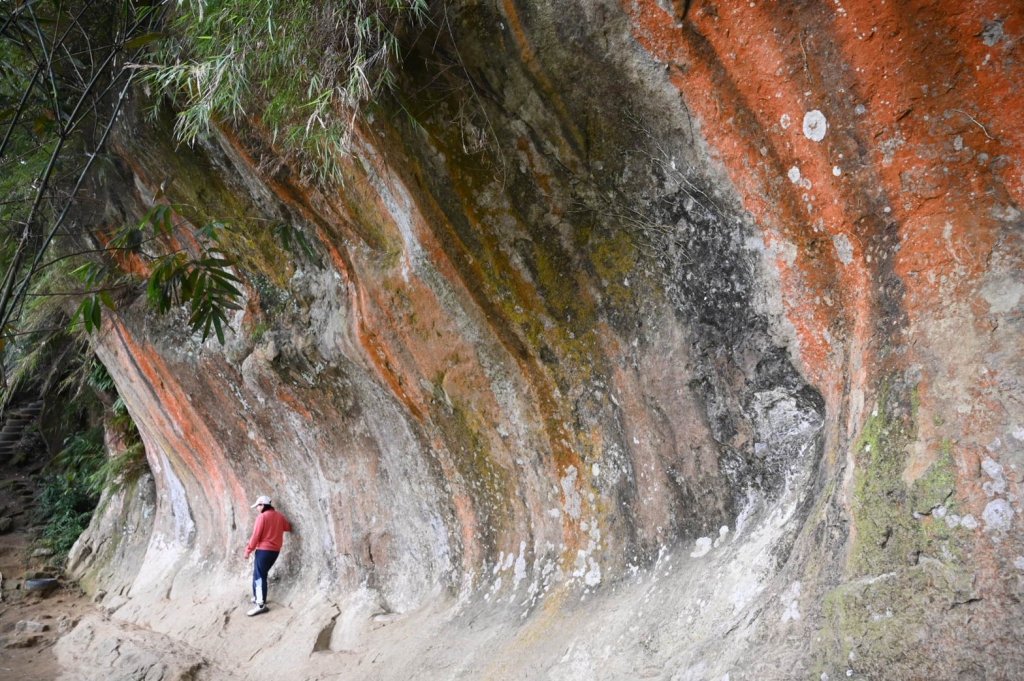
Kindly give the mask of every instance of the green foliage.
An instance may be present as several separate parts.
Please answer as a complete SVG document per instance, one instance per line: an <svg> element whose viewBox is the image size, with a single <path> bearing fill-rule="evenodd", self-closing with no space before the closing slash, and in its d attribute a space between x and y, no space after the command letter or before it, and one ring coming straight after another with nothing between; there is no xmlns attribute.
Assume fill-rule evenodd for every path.
<svg viewBox="0 0 1024 681"><path fill-rule="evenodd" d="M254 342L260 342L269 329L269 325L263 322L258 322L252 327L251 337Z"/></svg>
<svg viewBox="0 0 1024 681"><path fill-rule="evenodd" d="M59 555L65 555L87 526L100 495L95 489L95 480L104 463L105 456L101 428L94 428L88 431L73 436L66 441L65 446L54 462L57 472L47 477L39 501L38 514L45 523L42 533L43 540Z"/></svg>
<svg viewBox="0 0 1024 681"><path fill-rule="evenodd" d="M104 365L94 358L89 364L86 375L86 381L88 386L97 392L104 393L112 393L116 392L116 387L112 378Z"/></svg>
<svg viewBox="0 0 1024 681"><path fill-rule="evenodd" d="M89 494L82 483L69 480L63 476L55 475L47 479L40 497L39 515L46 521L42 531L42 539L60 558L66 555L83 531L87 528L96 504L96 499Z"/></svg>
<svg viewBox="0 0 1024 681"><path fill-rule="evenodd" d="M394 85L400 32L426 15L426 0L343 0L326 3L315 0L193 0L182 4L169 29L174 38L166 42L147 78L159 91L171 93L180 107L175 130L180 139L190 142L207 133L212 122L221 119L237 122L244 118L257 119L268 126L274 142L281 142L286 150L312 158L315 175L338 177L337 157L346 150L354 117L363 106Z"/></svg>
<svg viewBox="0 0 1024 681"><path fill-rule="evenodd" d="M54 459L52 467L61 471L62 476L76 483L81 483L88 494L97 499L107 487L116 487L123 479L136 475L145 469L145 450L136 426L122 398L118 395L104 414L105 421L108 428L119 435L124 448L120 453L108 457L103 439L103 427L97 426L75 434L68 438L63 449ZM94 359L89 368L87 383L95 394L117 395L115 385L102 363Z"/></svg>
<svg viewBox="0 0 1024 681"><path fill-rule="evenodd" d="M225 341L224 330L227 326L227 311L239 308L238 300L242 294L238 287L240 280L232 271L235 262L221 250L221 232L226 228L222 223L212 222L200 228L198 236L202 239L197 257L182 249L155 255L149 254L143 247L154 242L174 243L173 209L161 203L151 209L140 223L126 226L116 234L109 244L112 249L147 260L151 268L146 287L147 301L160 314L165 314L173 307L188 304L190 310L189 325L192 332L201 331L203 340L213 331L222 345ZM114 302L108 290L100 289L84 296L72 319L72 323L80 323L87 333L101 327L101 307L114 308ZM114 274L110 267L90 260L75 271L86 289L104 285Z"/></svg>
<svg viewBox="0 0 1024 681"><path fill-rule="evenodd" d="M106 458L103 440L103 432L101 427L95 427L83 432L74 434L65 441L64 447L54 460L53 465L62 471L61 476L67 480L70 486L79 484L84 492L96 497L103 488L97 484L96 474L102 466Z"/></svg>
<svg viewBox="0 0 1024 681"><path fill-rule="evenodd" d="M131 480L147 470L144 445L139 441L130 445L118 454L107 458L93 482L93 488L102 490L108 487L119 490L126 482Z"/></svg>
<svg viewBox="0 0 1024 681"><path fill-rule="evenodd" d="M212 326L221 345L225 342L226 310L240 307L234 302L241 294L234 284L239 280L226 268L231 264L228 259L214 255L198 259L191 258L181 253L159 259L150 277L147 289L147 296L151 305L160 313L166 313L173 304L189 303L191 312L189 320L192 331L202 330L204 341L209 334Z"/></svg>
<svg viewBox="0 0 1024 681"><path fill-rule="evenodd" d="M65 440L63 448L50 462L37 513L43 524L42 539L60 556L64 556L87 526L103 492L108 489L117 489L146 470L145 450L137 429L121 398L117 397L106 414L107 427L120 435L124 450L113 456L108 456L104 440L104 427L99 425L74 433ZM116 394L111 377L97 360L87 367L85 382L93 391L75 397L74 402L86 410L98 394Z"/></svg>
<svg viewBox="0 0 1024 681"><path fill-rule="evenodd" d="M0 272L0 387L6 378L8 370L48 341L61 341L63 306L64 257L71 253L99 249L90 219L67 219L84 213L79 200L94 179L91 173L95 161L103 158L104 146L136 71L129 66L146 48L165 4L137 0L0 2ZM105 297L95 297L80 312L95 321Z"/></svg>
<svg viewBox="0 0 1024 681"><path fill-rule="evenodd" d="M272 229L272 233L277 240L286 251L296 256L303 256L308 259L314 259L316 254L305 234L300 230L287 223L281 223L276 225Z"/></svg>

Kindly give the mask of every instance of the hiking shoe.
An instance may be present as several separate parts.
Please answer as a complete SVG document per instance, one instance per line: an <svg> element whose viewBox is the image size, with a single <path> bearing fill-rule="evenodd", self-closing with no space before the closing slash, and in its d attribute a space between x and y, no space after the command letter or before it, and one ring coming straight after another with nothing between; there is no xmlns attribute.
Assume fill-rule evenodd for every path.
<svg viewBox="0 0 1024 681"><path fill-rule="evenodd" d="M247 616L254 616L269 611L266 605L257 603L254 608L251 609L247 612Z"/></svg>

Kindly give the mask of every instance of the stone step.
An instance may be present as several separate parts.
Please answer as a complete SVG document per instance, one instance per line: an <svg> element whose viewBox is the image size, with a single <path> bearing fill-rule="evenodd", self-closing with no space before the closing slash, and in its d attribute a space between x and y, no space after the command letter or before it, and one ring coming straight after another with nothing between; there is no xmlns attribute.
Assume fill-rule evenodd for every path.
<svg viewBox="0 0 1024 681"><path fill-rule="evenodd" d="M4 423L4 428L22 428L39 421L39 417L28 417L19 416L15 417L9 417Z"/></svg>

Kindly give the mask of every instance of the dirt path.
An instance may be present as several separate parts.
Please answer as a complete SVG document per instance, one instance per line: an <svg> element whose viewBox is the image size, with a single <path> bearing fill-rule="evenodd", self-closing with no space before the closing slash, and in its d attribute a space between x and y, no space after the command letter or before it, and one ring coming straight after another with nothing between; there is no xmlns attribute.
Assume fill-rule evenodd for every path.
<svg viewBox="0 0 1024 681"><path fill-rule="evenodd" d="M60 569L50 565L48 556L36 555L38 530L32 524L32 512L37 491L33 477L20 471L0 470L0 528L3 518L11 518L10 526L0 537L0 659L0 679L24 681L51 681L59 676L61 669L53 649L56 640L71 629L85 613L93 611L95 607L74 584L68 585L62 580L57 588L46 594L25 589L25 580L37 576L59 576Z"/></svg>

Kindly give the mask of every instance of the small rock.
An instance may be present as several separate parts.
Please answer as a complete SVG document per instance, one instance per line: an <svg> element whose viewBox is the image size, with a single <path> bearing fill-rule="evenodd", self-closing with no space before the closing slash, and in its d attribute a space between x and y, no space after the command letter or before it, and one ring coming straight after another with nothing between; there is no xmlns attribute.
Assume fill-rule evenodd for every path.
<svg viewBox="0 0 1024 681"><path fill-rule="evenodd" d="M49 625L31 620L21 620L15 624L15 631L19 633L41 633L49 630Z"/></svg>
<svg viewBox="0 0 1024 681"><path fill-rule="evenodd" d="M59 617L57 628L58 633L62 635L65 634L75 627L77 620L65 614L64 614Z"/></svg>
<svg viewBox="0 0 1024 681"><path fill-rule="evenodd" d="M398 613L380 613L373 616L372 618L374 622L388 624L399 620L402 616Z"/></svg>
<svg viewBox="0 0 1024 681"><path fill-rule="evenodd" d="M41 635L35 634L6 640L3 647L10 648L26 648L33 647L42 642L43 638Z"/></svg>
<svg viewBox="0 0 1024 681"><path fill-rule="evenodd" d="M38 548L32 552L31 556L35 558L42 557L49 557L54 555L54 550L49 548Z"/></svg>

